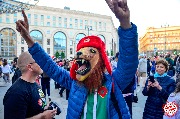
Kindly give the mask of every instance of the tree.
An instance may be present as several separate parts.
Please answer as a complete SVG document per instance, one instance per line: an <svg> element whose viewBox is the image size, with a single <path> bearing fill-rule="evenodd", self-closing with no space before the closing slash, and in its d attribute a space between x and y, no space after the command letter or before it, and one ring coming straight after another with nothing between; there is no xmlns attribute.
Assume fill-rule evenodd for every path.
<svg viewBox="0 0 180 119"><path fill-rule="evenodd" d="M62 51L60 56L61 56L62 59L66 58L65 57L65 53Z"/></svg>
<svg viewBox="0 0 180 119"><path fill-rule="evenodd" d="M114 54L112 49L111 52L111 56L115 55Z"/></svg>
<svg viewBox="0 0 180 119"><path fill-rule="evenodd" d="M174 49L173 52L174 55L177 55L177 49Z"/></svg>
<svg viewBox="0 0 180 119"><path fill-rule="evenodd" d="M60 55L58 51L56 51L55 56L57 58L59 58Z"/></svg>

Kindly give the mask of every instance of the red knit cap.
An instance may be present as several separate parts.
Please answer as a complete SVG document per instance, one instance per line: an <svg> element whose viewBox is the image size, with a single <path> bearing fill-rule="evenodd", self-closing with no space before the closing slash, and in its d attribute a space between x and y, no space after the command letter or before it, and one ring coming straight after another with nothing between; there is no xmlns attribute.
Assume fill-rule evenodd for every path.
<svg viewBox="0 0 180 119"><path fill-rule="evenodd" d="M101 37L95 36L87 36L83 38L82 38L77 45L77 50L78 52L81 48L88 47L93 47L99 50L100 53L104 62L106 68L109 74L113 73L112 72L112 68L106 53L106 49L105 44L100 38ZM75 69L73 67L70 71L71 76L73 79L76 77L72 76L73 75L75 74L71 71Z"/></svg>

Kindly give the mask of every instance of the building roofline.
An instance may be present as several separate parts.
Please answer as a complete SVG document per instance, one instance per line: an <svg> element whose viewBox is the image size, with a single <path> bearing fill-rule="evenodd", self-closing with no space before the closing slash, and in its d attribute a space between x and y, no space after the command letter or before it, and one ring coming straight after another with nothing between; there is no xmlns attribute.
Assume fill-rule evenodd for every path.
<svg viewBox="0 0 180 119"><path fill-rule="evenodd" d="M82 15L86 15L96 17L107 18L112 19L112 17L107 15L97 14L89 12L78 11L76 10L71 10L59 8L50 7L44 6L36 6L31 9L45 10L58 12L65 13L75 14Z"/></svg>

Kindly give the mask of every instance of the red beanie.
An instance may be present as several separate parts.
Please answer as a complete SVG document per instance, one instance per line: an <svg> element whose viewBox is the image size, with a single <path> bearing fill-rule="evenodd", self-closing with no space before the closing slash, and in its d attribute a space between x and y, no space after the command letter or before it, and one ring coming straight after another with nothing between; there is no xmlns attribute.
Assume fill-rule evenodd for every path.
<svg viewBox="0 0 180 119"><path fill-rule="evenodd" d="M100 53L104 62L106 68L109 74L113 73L112 72L112 70L111 63L110 63L106 53L106 49L105 44L100 38L101 37L95 36L87 36L83 38L82 38L77 45L77 50L78 52L81 48L88 47L93 47L99 50ZM76 78L75 77L71 75L72 78ZM70 73L72 73L71 71L73 70L71 70Z"/></svg>

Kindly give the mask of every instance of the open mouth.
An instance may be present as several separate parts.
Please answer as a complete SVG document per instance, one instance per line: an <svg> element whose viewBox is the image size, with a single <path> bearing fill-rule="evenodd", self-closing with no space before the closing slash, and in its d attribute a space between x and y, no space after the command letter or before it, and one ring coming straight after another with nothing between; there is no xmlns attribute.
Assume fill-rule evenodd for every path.
<svg viewBox="0 0 180 119"><path fill-rule="evenodd" d="M90 63L88 60L80 59L76 59L76 63L78 64L78 70L75 72L80 75L84 75L89 72L91 68Z"/></svg>

